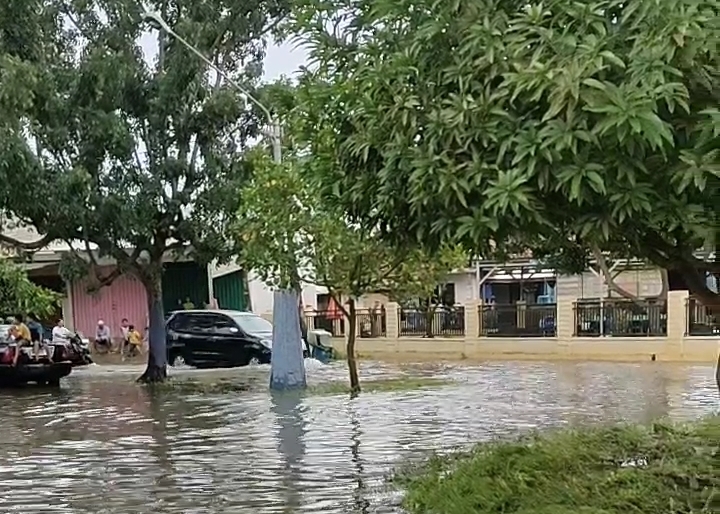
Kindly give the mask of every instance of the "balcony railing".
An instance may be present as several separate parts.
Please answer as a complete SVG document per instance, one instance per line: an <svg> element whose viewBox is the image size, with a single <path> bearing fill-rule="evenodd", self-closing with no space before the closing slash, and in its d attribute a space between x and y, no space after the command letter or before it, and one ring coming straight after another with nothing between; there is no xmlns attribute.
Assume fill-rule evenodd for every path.
<svg viewBox="0 0 720 514"><path fill-rule="evenodd" d="M480 335L488 337L556 337L556 304L487 304L479 307Z"/></svg>
<svg viewBox="0 0 720 514"><path fill-rule="evenodd" d="M465 314L464 307L455 307L447 309L439 308L429 315L425 310L398 308L399 332L399 336L422 337L452 337L465 335Z"/></svg>
<svg viewBox="0 0 720 514"><path fill-rule="evenodd" d="M345 337L348 325L348 321L339 310L325 310L323 311L306 312L306 322L309 329L324 330L332 334L333 337ZM386 313L384 308L379 309L357 309L356 314L357 335L362 338L370 338L385 337L387 333Z"/></svg>
<svg viewBox="0 0 720 514"><path fill-rule="evenodd" d="M686 307L686 335L691 336L715 336L720 335L720 308L703 306L697 299L691 297L687 300Z"/></svg>
<svg viewBox="0 0 720 514"><path fill-rule="evenodd" d="M611 336L621 337L654 336L667 336L667 306L664 301L646 300L633 301L624 299L607 299L605 300L583 300L576 302L574 306L575 316L575 335L588 337Z"/></svg>

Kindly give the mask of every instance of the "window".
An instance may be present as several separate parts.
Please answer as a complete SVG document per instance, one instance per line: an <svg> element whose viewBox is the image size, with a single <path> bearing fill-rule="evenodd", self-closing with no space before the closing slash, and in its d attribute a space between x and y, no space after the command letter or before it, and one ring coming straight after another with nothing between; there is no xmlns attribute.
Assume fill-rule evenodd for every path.
<svg viewBox="0 0 720 514"><path fill-rule="evenodd" d="M237 315L232 318L244 332L248 334L259 334L272 333L273 328L271 323L259 316L253 315Z"/></svg>
<svg viewBox="0 0 720 514"><path fill-rule="evenodd" d="M198 334L208 334L213 331L215 323L215 314L198 313L187 316L189 320L187 331Z"/></svg>
<svg viewBox="0 0 720 514"><path fill-rule="evenodd" d="M213 328L214 332L220 335L233 335L238 333L239 331L237 324L229 317L225 315L213 314Z"/></svg>
<svg viewBox="0 0 720 514"><path fill-rule="evenodd" d="M190 327L189 321L187 316L179 313L172 316L169 321L167 328L174 331L181 332L185 332L189 331Z"/></svg>

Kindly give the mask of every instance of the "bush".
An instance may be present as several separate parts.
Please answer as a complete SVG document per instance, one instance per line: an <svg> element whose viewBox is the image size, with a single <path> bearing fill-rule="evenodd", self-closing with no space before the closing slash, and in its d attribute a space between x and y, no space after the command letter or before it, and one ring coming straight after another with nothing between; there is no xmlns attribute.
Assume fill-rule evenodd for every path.
<svg viewBox="0 0 720 514"><path fill-rule="evenodd" d="M400 475L400 482L406 488L405 507L412 514L481 514L485 513L550 514L680 514L720 512L720 417L714 417L686 425L655 424L649 427L628 426L575 430L528 437L516 442L481 444L468 453L434 458L418 472Z"/></svg>

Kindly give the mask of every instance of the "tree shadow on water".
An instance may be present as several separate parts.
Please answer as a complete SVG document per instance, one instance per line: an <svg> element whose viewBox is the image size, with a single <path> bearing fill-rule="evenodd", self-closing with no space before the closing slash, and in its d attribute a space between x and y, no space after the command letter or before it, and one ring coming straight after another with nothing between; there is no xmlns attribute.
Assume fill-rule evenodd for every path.
<svg viewBox="0 0 720 514"><path fill-rule="evenodd" d="M298 392L274 392L271 397L272 405L271 410L276 417L278 429L277 435L278 439L278 452L283 460L284 470L281 483L285 495L285 512L292 513L301 506L301 498L302 478L301 474L302 462L306 454L305 436L307 432L307 423L305 417L306 408L302 403L302 395Z"/></svg>
<svg viewBox="0 0 720 514"><path fill-rule="evenodd" d="M351 438L351 458L354 469L357 486L355 487L353 496L354 504L353 512L360 514L369 514L370 503L367 497L367 488L364 478L364 465L360 455L361 438L363 434L357 412L351 405L350 410Z"/></svg>

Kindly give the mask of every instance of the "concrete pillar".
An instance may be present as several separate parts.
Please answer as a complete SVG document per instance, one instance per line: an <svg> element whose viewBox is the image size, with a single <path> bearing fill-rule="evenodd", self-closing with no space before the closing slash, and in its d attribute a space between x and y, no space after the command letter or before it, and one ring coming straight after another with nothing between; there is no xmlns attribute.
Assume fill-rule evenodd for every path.
<svg viewBox="0 0 720 514"><path fill-rule="evenodd" d="M480 301L473 301L465 304L464 309L464 324L465 328L464 335L466 339L479 337L480 333Z"/></svg>
<svg viewBox="0 0 720 514"><path fill-rule="evenodd" d="M387 337L390 339L397 339L399 336L399 322L400 322L398 313L399 309L399 304L391 302L386 305L386 319Z"/></svg>
<svg viewBox="0 0 720 514"><path fill-rule="evenodd" d="M288 290L275 290L273 297L273 325L270 382L270 388L274 390L283 390L302 389L306 387L306 374L303 355L299 315L299 297L296 292Z"/></svg>
<svg viewBox="0 0 720 514"><path fill-rule="evenodd" d="M686 323L686 318L687 302L689 298L689 291L669 291L667 303L667 333L669 349L673 357L681 358L683 351L683 344L685 335L687 328Z"/></svg>
<svg viewBox="0 0 720 514"><path fill-rule="evenodd" d="M556 288L556 335L560 343L568 345L571 344L575 329L575 321L574 304L577 300L579 275L561 275L557 277Z"/></svg>

